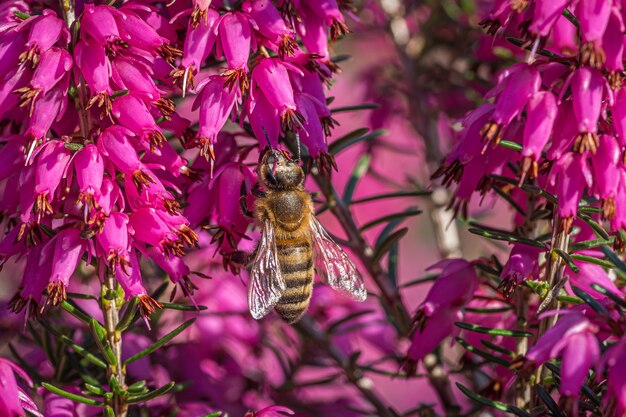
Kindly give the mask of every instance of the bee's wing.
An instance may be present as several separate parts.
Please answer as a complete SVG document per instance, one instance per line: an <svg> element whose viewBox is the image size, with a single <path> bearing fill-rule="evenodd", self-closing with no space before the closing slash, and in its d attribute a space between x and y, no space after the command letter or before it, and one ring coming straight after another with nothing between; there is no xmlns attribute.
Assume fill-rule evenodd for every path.
<svg viewBox="0 0 626 417"><path fill-rule="evenodd" d="M266 220L258 246L256 256L251 271L248 287L248 301L250 313L255 319L259 319L266 315L276 304L280 299L286 287L286 285L282 276L278 259L273 225Z"/></svg>
<svg viewBox="0 0 626 417"><path fill-rule="evenodd" d="M367 293L364 282L356 267L349 257L336 242L335 243L314 215L310 215L310 222L311 234L314 245L314 253L315 267L318 274L326 280L331 287L344 293L353 299L359 301L363 301L367 298Z"/></svg>

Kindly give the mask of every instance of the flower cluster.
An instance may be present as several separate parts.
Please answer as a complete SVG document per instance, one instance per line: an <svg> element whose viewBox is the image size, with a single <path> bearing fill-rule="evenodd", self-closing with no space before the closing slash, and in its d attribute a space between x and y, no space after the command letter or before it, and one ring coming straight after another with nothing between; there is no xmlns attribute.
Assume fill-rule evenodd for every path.
<svg viewBox="0 0 626 417"><path fill-rule="evenodd" d="M249 192L256 178L243 163L248 150L241 152L232 134L220 133L227 121L238 122L245 132L258 138L259 147L278 146L279 137L291 132L298 134L321 171L329 174L336 164L328 152L326 139L334 123L326 103L324 87L337 68L330 60L328 34L335 40L346 31L343 14L334 0L275 4L269 1L248 0L226 11L219 2L176 2L164 7L129 1L117 7L106 4L76 3L76 23L69 27L63 10L37 6L18 0L2 5L1 50L4 82L0 94L0 107L3 115L1 184L5 197L1 203L6 235L0 244L0 259L3 264L12 258L27 258L22 284L11 305L16 312L28 307L29 315L64 301L71 276L81 260L94 265L100 278L113 274L129 298L140 296L142 311L147 316L160 305L148 296L139 273L142 258L154 261L189 295L194 288L182 259L186 248L197 246L198 238L193 229L204 223L217 223L214 235L224 255L235 251L250 222L239 206L242 182ZM177 112L173 99L181 89L198 93L193 109L198 109L198 129ZM170 138L178 138L186 149L200 148L200 158L192 150L186 159ZM183 201L189 191L189 204L183 215Z"/></svg>
<svg viewBox="0 0 626 417"><path fill-rule="evenodd" d="M578 416L580 389L593 368L597 379L609 374L610 387L602 405L608 414L622 415L624 411L623 381L614 373L624 354L615 348L623 337L623 319L614 300L624 297L624 281L607 273L606 254L616 257L610 248L593 242L613 243L615 250L623 250L626 204L626 166L624 162L626 127L626 88L624 82L624 4L618 1L566 0L507 1L499 1L481 24L491 34L528 50L527 59L502 70L498 75L495 86L485 95L485 102L462 119L457 144L434 174L446 187L457 183L451 205L467 218L469 202L477 192L483 196L496 190L515 208L514 231L482 228L484 236L515 242L503 268L488 261L487 270L501 278L499 289L512 305L524 303L524 320L538 321L538 338L525 355L523 369L535 369L549 360L560 358L560 384L561 406ZM580 296L593 305L570 306L549 330L545 324L553 322L559 310L538 314L555 305L558 295ZM545 300L527 297L510 300L514 293L527 294L527 288L537 289L544 284L544 290L536 290ZM422 316L436 287L449 279L445 270L417 315ZM552 226L547 238L541 238L543 221ZM457 272L456 281L459 285L467 279L468 273ZM512 323L486 327L515 328ZM420 338L411 348L414 352L424 340ZM453 331L449 324L447 334Z"/></svg>

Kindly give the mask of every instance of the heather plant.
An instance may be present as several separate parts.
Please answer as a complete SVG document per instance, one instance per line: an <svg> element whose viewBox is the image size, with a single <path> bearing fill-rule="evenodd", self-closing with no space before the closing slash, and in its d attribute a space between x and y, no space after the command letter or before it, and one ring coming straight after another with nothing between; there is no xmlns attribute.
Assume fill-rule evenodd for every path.
<svg viewBox="0 0 626 417"><path fill-rule="evenodd" d="M0 319L0 416L302 416L551 415L622 416L626 411L623 376L625 204L623 55L625 6L616 0L475 1L215 0L8 1L0 3L0 144L0 257L4 289L13 289ZM292 327L273 314L257 322L250 315L246 293L249 265L261 233L251 214L262 187L257 179L256 162L268 148L301 159L318 217L357 264L369 289L368 301L358 304L320 282L305 317ZM416 248L416 214L432 236Z"/></svg>

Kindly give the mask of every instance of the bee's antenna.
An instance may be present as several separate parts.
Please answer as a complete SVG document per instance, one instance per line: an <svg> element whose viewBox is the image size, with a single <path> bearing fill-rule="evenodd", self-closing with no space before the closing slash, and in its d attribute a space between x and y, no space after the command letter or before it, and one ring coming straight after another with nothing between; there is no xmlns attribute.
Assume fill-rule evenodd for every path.
<svg viewBox="0 0 626 417"><path fill-rule="evenodd" d="M299 133L296 132L295 135L297 147L297 158L295 162L300 162L301 160L301 143Z"/></svg>
<svg viewBox="0 0 626 417"><path fill-rule="evenodd" d="M265 127L262 127L262 129L264 133L267 143L269 148L272 153L275 153L275 151L273 147L269 138L268 132L267 131Z"/></svg>

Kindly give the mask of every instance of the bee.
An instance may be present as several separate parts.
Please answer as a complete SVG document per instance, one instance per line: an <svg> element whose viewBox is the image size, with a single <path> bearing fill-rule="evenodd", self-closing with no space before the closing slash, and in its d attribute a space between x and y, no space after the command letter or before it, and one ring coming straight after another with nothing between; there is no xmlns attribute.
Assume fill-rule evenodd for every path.
<svg viewBox="0 0 626 417"><path fill-rule="evenodd" d="M303 189L304 173L301 167L284 153L272 150L265 153L257 169L260 181L266 190L256 200L254 210L255 219L262 228L262 234L253 260L248 288L248 302L251 315L256 319L260 319L273 309L290 325L302 318L309 305L313 287L314 271L324 278L331 287L358 301L365 301L367 294L363 280L357 269L346 253L334 242L315 216L311 196Z"/></svg>

